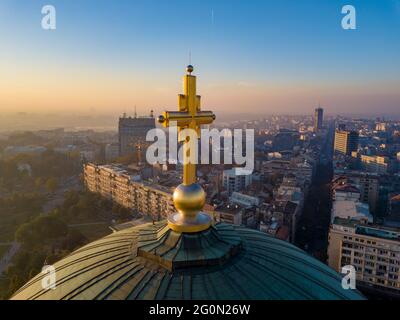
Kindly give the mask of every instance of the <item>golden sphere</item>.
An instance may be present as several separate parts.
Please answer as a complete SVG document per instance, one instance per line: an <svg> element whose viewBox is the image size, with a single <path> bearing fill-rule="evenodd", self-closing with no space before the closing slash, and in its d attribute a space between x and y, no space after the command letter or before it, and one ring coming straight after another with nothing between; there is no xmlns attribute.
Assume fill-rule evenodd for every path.
<svg viewBox="0 0 400 320"><path fill-rule="evenodd" d="M166 120L164 116L162 115L161 114L158 118L158 123L163 124Z"/></svg>
<svg viewBox="0 0 400 320"><path fill-rule="evenodd" d="M204 206L206 199L206 195L202 187L199 184L195 183L194 184L188 185L180 184L175 190L173 194L173 200L175 207L178 211L180 213L184 215L190 216L194 216L200 211L201 211Z"/></svg>
<svg viewBox="0 0 400 320"><path fill-rule="evenodd" d="M186 69L188 73L192 73L194 69L195 68L191 65L188 65Z"/></svg>

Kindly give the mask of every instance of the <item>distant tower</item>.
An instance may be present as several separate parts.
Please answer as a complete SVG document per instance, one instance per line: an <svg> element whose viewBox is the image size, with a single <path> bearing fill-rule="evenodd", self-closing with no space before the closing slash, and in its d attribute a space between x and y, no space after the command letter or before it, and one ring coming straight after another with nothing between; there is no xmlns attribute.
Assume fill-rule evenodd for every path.
<svg viewBox="0 0 400 320"><path fill-rule="evenodd" d="M155 127L155 118L150 116L142 117L138 117L135 109L134 118L124 116L119 119L119 156L125 156L131 154L137 154L139 148L144 153L147 149L148 144L149 146L149 142L146 142L146 136L147 132Z"/></svg>
<svg viewBox="0 0 400 320"><path fill-rule="evenodd" d="M324 110L319 105L319 107L315 109L314 122L314 131L317 132L322 129L323 121L323 114Z"/></svg>

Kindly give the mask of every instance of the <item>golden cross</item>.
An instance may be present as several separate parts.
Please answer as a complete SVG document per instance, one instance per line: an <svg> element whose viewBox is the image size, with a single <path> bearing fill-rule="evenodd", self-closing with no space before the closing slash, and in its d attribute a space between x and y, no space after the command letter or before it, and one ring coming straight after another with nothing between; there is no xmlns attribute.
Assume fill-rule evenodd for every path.
<svg viewBox="0 0 400 320"><path fill-rule="evenodd" d="M184 94L179 94L178 99L179 111L166 111L159 117L158 122L163 124L164 127L169 127L171 122L175 122L180 132L184 129L190 129L195 130L198 138L200 134L200 125L211 124L215 119L215 114L211 111L201 111L200 107L201 97L196 94L196 76L192 75L193 70L193 66L189 65L187 68L187 73L183 78L183 86ZM190 137L182 137L180 141L185 140L183 147L184 166L183 185L190 185L196 182L196 165L189 160L190 156Z"/></svg>

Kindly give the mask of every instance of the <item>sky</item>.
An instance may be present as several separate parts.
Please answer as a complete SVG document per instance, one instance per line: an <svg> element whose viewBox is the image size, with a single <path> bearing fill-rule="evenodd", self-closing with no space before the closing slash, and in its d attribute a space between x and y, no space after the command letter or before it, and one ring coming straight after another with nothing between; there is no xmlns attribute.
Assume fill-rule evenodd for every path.
<svg viewBox="0 0 400 320"><path fill-rule="evenodd" d="M198 80L198 94L202 95L203 109L212 109L217 113L289 114L310 113L320 103L330 114L400 114L400 0L199 0L44 0L0 0L0 112L69 112L132 113L135 105L139 113L177 108L177 96L182 90L182 76L191 57ZM344 30L341 26L342 6L350 4L356 8L357 30ZM41 29L42 7L49 4L56 8L56 30Z"/></svg>

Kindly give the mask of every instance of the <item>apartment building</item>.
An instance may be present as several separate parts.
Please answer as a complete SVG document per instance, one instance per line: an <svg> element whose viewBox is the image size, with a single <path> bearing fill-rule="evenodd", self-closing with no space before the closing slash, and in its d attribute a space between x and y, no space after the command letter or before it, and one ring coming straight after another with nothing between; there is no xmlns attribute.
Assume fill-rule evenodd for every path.
<svg viewBox="0 0 400 320"><path fill-rule="evenodd" d="M251 184L252 180L252 175L239 175L238 172L238 168L231 168L233 169L223 171L223 186L224 188L228 193L230 195L234 192L240 192L242 191Z"/></svg>
<svg viewBox="0 0 400 320"><path fill-rule="evenodd" d="M89 163L84 166L84 178L85 186L89 191L99 193L104 197L133 210L148 216L155 220L159 220L166 217L169 214L175 212L172 197L172 189L158 184L141 180L140 176L131 174L121 166L117 165L97 165Z"/></svg>
<svg viewBox="0 0 400 320"><path fill-rule="evenodd" d="M390 168L390 162L388 157L382 156L377 156L361 155L360 158L362 165L366 171L371 172L373 172L381 174L386 174L389 172Z"/></svg>
<svg viewBox="0 0 400 320"><path fill-rule="evenodd" d="M227 205L226 207L220 208L215 211L215 215L217 222L221 222L226 223L237 225L242 225L243 221L243 219L244 209L238 206L233 206Z"/></svg>
<svg viewBox="0 0 400 320"><path fill-rule="evenodd" d="M332 189L333 191L337 188L348 185L354 186L359 189L360 193L360 197L359 199L361 202L368 203L372 213L376 212L378 204L379 197L380 179L379 175L375 173L369 173L357 171L344 171L342 172L336 171L335 176L332 183Z"/></svg>
<svg viewBox="0 0 400 320"><path fill-rule="evenodd" d="M393 229L388 227L366 224L359 220L336 217L331 225L329 236L328 257L328 265L340 273L342 266L350 265L354 266L357 276L357 285L359 289L373 289L386 294L391 295L400 296L400 233L399 229Z"/></svg>

